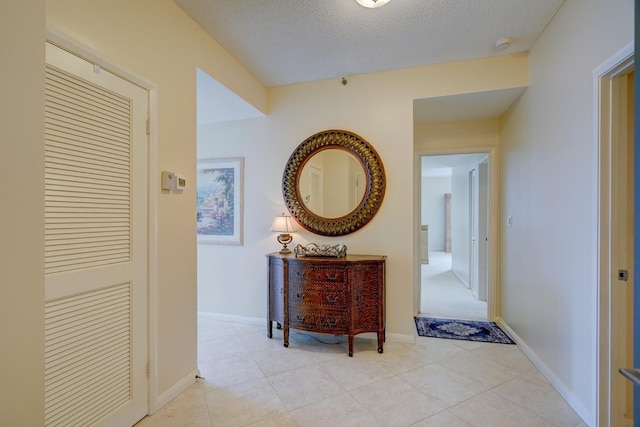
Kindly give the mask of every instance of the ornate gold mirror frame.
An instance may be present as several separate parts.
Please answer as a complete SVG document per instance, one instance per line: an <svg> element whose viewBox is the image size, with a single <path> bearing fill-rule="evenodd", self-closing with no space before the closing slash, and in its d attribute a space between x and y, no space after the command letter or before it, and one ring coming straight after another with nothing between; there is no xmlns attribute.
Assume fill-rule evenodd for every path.
<svg viewBox="0 0 640 427"><path fill-rule="evenodd" d="M373 147L361 137L351 132L340 130L327 130L315 134L308 138L299 145L288 160L283 175L283 194L287 208L294 219L304 228L314 233L326 236L340 236L354 232L365 226L375 216L381 205L384 197L386 184L384 168L381 159ZM306 207L301 197L298 184L300 174L304 166L313 155L324 150L334 148L345 150L354 155L362 164L365 172L367 185L363 199L354 210L339 218L328 218L317 215Z"/></svg>

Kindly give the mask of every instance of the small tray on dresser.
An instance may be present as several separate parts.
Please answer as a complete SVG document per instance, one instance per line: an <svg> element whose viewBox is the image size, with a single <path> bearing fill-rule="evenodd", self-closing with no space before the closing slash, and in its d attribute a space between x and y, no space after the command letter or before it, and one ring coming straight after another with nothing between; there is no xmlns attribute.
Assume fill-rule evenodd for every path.
<svg viewBox="0 0 640 427"><path fill-rule="evenodd" d="M310 243L305 246L299 244L294 248L294 252L297 258L298 256L315 257L322 257L341 258L346 256L347 252L347 248L345 245L341 244L333 246L327 245L319 245L314 243Z"/></svg>

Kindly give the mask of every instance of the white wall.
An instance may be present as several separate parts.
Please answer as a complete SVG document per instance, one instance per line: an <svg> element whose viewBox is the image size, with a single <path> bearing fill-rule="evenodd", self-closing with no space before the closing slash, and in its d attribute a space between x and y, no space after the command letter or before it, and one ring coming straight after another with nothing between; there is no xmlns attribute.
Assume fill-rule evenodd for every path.
<svg viewBox="0 0 640 427"><path fill-rule="evenodd" d="M597 281L596 235L597 227L597 148L594 142L594 105L592 72L600 64L633 39L633 0L567 0L530 52L531 85L515 106L502 120L502 182L501 255L502 317L544 364L557 387L590 425L595 425L595 359L594 342L596 335L595 318L598 314L595 297ZM513 215L513 226L507 229L503 218L507 215Z"/></svg>
<svg viewBox="0 0 640 427"><path fill-rule="evenodd" d="M261 110L266 112L266 90L253 76L211 38L171 0L48 0L46 4L46 26L68 35L133 74L140 76L156 85L157 109L157 120L153 120L154 134L157 138L157 159L151 159L158 171L158 176L150 178L160 180L159 171L168 170L182 173L191 184L182 194L162 191L152 195L157 201L157 210L152 214L157 223L157 247L151 247L151 253L157 252L157 269L150 274L157 277L157 282L151 284L151 294L156 295L157 306L152 308L152 316L157 316L157 330L150 333L157 336L157 366L152 366L152 370L157 373L157 394L169 392L181 380L187 380L196 367L197 348L196 325L196 291L197 279L195 183L196 161L196 67L200 68Z"/></svg>
<svg viewBox="0 0 640 427"><path fill-rule="evenodd" d="M3 65L0 70L0 181L4 183L0 203L0 423L6 427L37 426L44 424L44 33L45 5L43 0L33 1L12 0L0 2L0 55Z"/></svg>
<svg viewBox="0 0 640 427"><path fill-rule="evenodd" d="M430 176L422 178L421 193L421 217L422 215L421 225L429 225L428 234L428 243L429 251L444 251L445 247L445 204L444 193L451 193L452 183L451 176Z"/></svg>
<svg viewBox="0 0 640 427"><path fill-rule="evenodd" d="M413 321L415 284L420 277L414 268L417 261L417 227L420 220L414 214L419 195L414 194L414 170L413 99L465 91L482 91L527 85L528 80L527 57L522 55L503 56L381 73L353 76L347 86L341 85L339 79L269 88L270 114L264 118L200 126L198 132L198 158L244 156L245 160L245 245L238 247L200 245L198 250L199 310L240 315L257 318L266 318L266 254L278 250L275 234L268 231L274 216L285 210L281 187L282 175L286 161L300 143L318 131L329 129L344 129L357 133L371 143L383 161L387 177L386 195L380 211L368 225L357 232L341 238L329 238L315 235L303 230L294 234L294 244L311 242L335 244L342 241L351 253L378 254L387 255L387 332L391 339L397 334L404 339L413 339L415 326ZM491 122L495 131L490 139L493 144L497 143L497 120ZM473 140L477 144L485 144L488 139L481 135Z"/></svg>

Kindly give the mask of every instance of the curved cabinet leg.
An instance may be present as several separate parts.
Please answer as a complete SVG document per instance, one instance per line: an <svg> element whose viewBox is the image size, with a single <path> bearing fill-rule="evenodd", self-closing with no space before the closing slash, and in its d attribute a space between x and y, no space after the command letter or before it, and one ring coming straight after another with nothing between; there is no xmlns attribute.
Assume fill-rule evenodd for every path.
<svg viewBox="0 0 640 427"><path fill-rule="evenodd" d="M379 331L378 334L378 353L383 353L383 344L385 340L385 332L383 331Z"/></svg>
<svg viewBox="0 0 640 427"><path fill-rule="evenodd" d="M349 357L353 357L354 338L354 336L350 334L349 333L348 337Z"/></svg>
<svg viewBox="0 0 640 427"><path fill-rule="evenodd" d="M283 330L284 340L284 347L288 347L289 345L289 328L288 326L284 326Z"/></svg>

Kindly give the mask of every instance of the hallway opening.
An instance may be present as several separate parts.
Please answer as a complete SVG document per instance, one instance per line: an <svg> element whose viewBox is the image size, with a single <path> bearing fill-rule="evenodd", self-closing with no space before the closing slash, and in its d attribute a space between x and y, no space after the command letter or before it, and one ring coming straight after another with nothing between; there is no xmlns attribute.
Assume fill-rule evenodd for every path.
<svg viewBox="0 0 640 427"><path fill-rule="evenodd" d="M431 316L475 320L487 320L489 243L488 186L488 153L473 153L467 154L421 156L420 233L420 314Z"/></svg>

